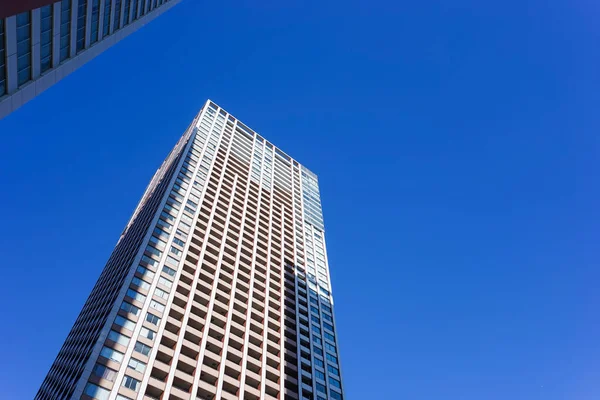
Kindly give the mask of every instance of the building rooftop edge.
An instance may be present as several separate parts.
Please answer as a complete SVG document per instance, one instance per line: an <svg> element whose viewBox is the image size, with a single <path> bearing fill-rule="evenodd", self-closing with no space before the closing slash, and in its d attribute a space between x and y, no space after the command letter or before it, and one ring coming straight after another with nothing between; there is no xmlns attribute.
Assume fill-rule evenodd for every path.
<svg viewBox="0 0 600 400"><path fill-rule="evenodd" d="M274 146L278 150L291 160L299 164L302 170L310 174L314 179L318 181L318 175L308 168L302 163L285 152L278 146L273 143L260 134L255 130L249 127L238 118L231 113L220 106L209 98L208 97L205 103L205 107L212 103L212 104L226 112L236 120L243 125L244 128L248 129L251 133L256 135Z"/></svg>

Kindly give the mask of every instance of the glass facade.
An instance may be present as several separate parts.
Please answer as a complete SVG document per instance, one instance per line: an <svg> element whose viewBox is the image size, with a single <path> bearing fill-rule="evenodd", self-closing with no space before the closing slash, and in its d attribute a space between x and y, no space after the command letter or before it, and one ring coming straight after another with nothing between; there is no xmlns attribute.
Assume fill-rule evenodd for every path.
<svg viewBox="0 0 600 400"><path fill-rule="evenodd" d="M27 11L16 16L17 35L17 75L18 87L29 81L31 78L32 53L31 44L32 31L31 26L31 12Z"/></svg>
<svg viewBox="0 0 600 400"><path fill-rule="evenodd" d="M0 19L0 96L3 96L6 92L6 58L5 41L6 43L5 36L5 24L3 19Z"/></svg>
<svg viewBox="0 0 600 400"><path fill-rule="evenodd" d="M41 21L40 28L40 69L41 73L48 71L52 66L53 20L53 6L51 5L41 7L40 12Z"/></svg>
<svg viewBox="0 0 600 400"><path fill-rule="evenodd" d="M77 17L76 45L76 53L78 53L85 48L86 24L87 6L87 0L79 0L78 4Z"/></svg>
<svg viewBox="0 0 600 400"><path fill-rule="evenodd" d="M131 10L132 16L132 21L136 20L138 17L138 0L132 0L132 6Z"/></svg>
<svg viewBox="0 0 600 400"><path fill-rule="evenodd" d="M122 26L125 26L129 24L130 17L131 1L133 0L124 0L123 20Z"/></svg>
<svg viewBox="0 0 600 400"><path fill-rule="evenodd" d="M114 34L122 24L132 26L124 35L130 34L142 25L139 21L143 16L145 24L160 13L149 12L150 2L138 0L68 0L57 0L53 3L36 9L0 19L0 119L20 107L52 84L52 79L43 77L60 67L59 80L104 50L88 53L89 57L77 58L81 61L64 65L72 58L78 57L90 47L99 45L104 39ZM26 90L27 83L43 78L43 83L35 86L35 90L27 90L25 96L14 97L15 102L9 99L21 90ZM164 10L176 4L181 0L172 0L165 3ZM14 51L9 55L7 45L16 43ZM119 40L104 41L104 48L112 45ZM128 15L123 15L124 9Z"/></svg>
<svg viewBox="0 0 600 400"><path fill-rule="evenodd" d="M98 41L99 31L100 4L100 0L91 0L92 2L91 28L90 44L94 44Z"/></svg>
<svg viewBox="0 0 600 400"><path fill-rule="evenodd" d="M104 8L103 24L102 31L102 38L108 36L110 27L110 19L111 13L112 1L105 1Z"/></svg>
<svg viewBox="0 0 600 400"><path fill-rule="evenodd" d="M70 42L71 20L71 0L61 0L61 14L60 37L60 51L59 58L60 62L67 60L70 56Z"/></svg>
<svg viewBox="0 0 600 400"><path fill-rule="evenodd" d="M103 395L105 389L113 399L118 393L128 398L251 399L255 400L298 399L343 399L336 332L317 177L312 173L217 105L209 100L175 147L180 158L176 165L164 162L158 174L170 165L174 172L148 226L136 234L142 238L137 255L121 266L128 274L116 289L123 294L115 299L105 325L110 328L108 336L99 338L95 346L102 350L90 360L91 365L110 363L109 379L99 383L95 376L108 373L102 369L97 374L85 375L79 386ZM143 204L157 182L154 178L139 204ZM139 219L137 209L131 221Z"/></svg>
<svg viewBox="0 0 600 400"><path fill-rule="evenodd" d="M114 22L114 26L113 30L115 31L121 28L121 16L122 4L122 0L115 0L115 5Z"/></svg>

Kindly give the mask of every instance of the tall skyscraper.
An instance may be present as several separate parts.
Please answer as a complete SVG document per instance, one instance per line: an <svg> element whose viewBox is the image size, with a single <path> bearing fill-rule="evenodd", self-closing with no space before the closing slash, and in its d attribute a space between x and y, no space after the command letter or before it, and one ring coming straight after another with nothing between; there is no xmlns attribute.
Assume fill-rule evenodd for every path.
<svg viewBox="0 0 600 400"><path fill-rule="evenodd" d="M62 399L263 400L342 400L343 395L331 289L317 176L211 101L207 102L155 174L120 238L101 275L36 396L38 400Z"/></svg>
<svg viewBox="0 0 600 400"><path fill-rule="evenodd" d="M0 0L5 3L0 3L0 118L4 117L72 72L126 36L130 34L179 2L181 0L63 0L58 2L51 0Z"/></svg>

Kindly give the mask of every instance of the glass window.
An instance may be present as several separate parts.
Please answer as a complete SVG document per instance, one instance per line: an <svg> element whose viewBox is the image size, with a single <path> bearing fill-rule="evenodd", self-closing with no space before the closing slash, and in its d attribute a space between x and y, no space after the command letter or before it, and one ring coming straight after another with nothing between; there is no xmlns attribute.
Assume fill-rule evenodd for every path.
<svg viewBox="0 0 600 400"><path fill-rule="evenodd" d="M114 23L113 31L117 31L120 27L121 9L121 0L116 0L115 3Z"/></svg>
<svg viewBox="0 0 600 400"><path fill-rule="evenodd" d="M102 32L102 38L106 37L109 33L110 27L110 18L112 3L112 1L107 0L106 2L105 0L104 11L103 27Z"/></svg>
<svg viewBox="0 0 600 400"><path fill-rule="evenodd" d="M336 368L332 366L328 365L327 368L329 372L330 373L336 375L340 376L339 375L339 370Z"/></svg>
<svg viewBox="0 0 600 400"><path fill-rule="evenodd" d="M121 309L127 312L136 316L139 314L140 310L139 308L127 302L123 302L121 306Z"/></svg>
<svg viewBox="0 0 600 400"><path fill-rule="evenodd" d="M143 257L142 255L142 261L146 263L151 266L155 266L159 263L157 261L149 257L144 255Z"/></svg>
<svg viewBox="0 0 600 400"><path fill-rule="evenodd" d="M172 266L177 267L180 261L170 256L167 256L167 258L165 262Z"/></svg>
<svg viewBox="0 0 600 400"><path fill-rule="evenodd" d="M115 319L114 323L127 329L131 331L133 331L135 327L135 322L118 315Z"/></svg>
<svg viewBox="0 0 600 400"><path fill-rule="evenodd" d="M88 383L86 386L84 391L86 395L87 395L94 399L101 400L107 400L109 397L110 392L107 390L91 383Z"/></svg>
<svg viewBox="0 0 600 400"><path fill-rule="evenodd" d="M176 270L173 269L168 267L169 266L164 265L162 269L162 271L169 275L170 276L174 276L176 274Z"/></svg>
<svg viewBox="0 0 600 400"><path fill-rule="evenodd" d="M121 363L123 359L123 353L121 353L111 348L105 346L102 350L101 349L100 355L108 359L112 360L116 362Z"/></svg>
<svg viewBox="0 0 600 400"><path fill-rule="evenodd" d="M6 64L5 41L5 36L4 19L0 18L0 97L6 93L6 67L5 62Z"/></svg>
<svg viewBox="0 0 600 400"><path fill-rule="evenodd" d="M339 381L338 380L331 377L329 378L329 382L333 387L340 388L341 388L341 385Z"/></svg>
<svg viewBox="0 0 600 400"><path fill-rule="evenodd" d="M341 394L338 393L332 390L331 389L330 394L331 399L336 400L343 400Z"/></svg>
<svg viewBox="0 0 600 400"><path fill-rule="evenodd" d="M171 221L175 220L175 217L172 215L164 211L162 212L161 213L161 217L167 221Z"/></svg>
<svg viewBox="0 0 600 400"><path fill-rule="evenodd" d="M168 239L169 234L163 230L158 227L156 227L153 232L155 236L160 237L158 238L163 237L166 239Z"/></svg>
<svg viewBox="0 0 600 400"><path fill-rule="evenodd" d="M336 349L335 346L332 345L326 342L325 345L326 349L335 353Z"/></svg>
<svg viewBox="0 0 600 400"><path fill-rule="evenodd" d="M92 372L93 375L101 379L103 379L113 382L117 374L117 371L111 369L101 364L96 364Z"/></svg>
<svg viewBox="0 0 600 400"><path fill-rule="evenodd" d="M313 361L314 365L318 366L319 367L324 368L324 362L317 358L314 358Z"/></svg>
<svg viewBox="0 0 600 400"><path fill-rule="evenodd" d="M314 371L316 377L324 381L325 381L325 374L317 370Z"/></svg>
<svg viewBox="0 0 600 400"><path fill-rule="evenodd" d="M147 356L149 353L151 349L150 347L140 342L136 342L134 349L135 351Z"/></svg>
<svg viewBox="0 0 600 400"><path fill-rule="evenodd" d="M92 0L92 9L91 24L91 28L90 45L98 41L99 20L100 6L100 0Z"/></svg>
<svg viewBox="0 0 600 400"><path fill-rule="evenodd" d="M154 294L159 297L164 299L168 299L169 294L161 289L160 288L156 288Z"/></svg>
<svg viewBox="0 0 600 400"><path fill-rule="evenodd" d="M133 0L132 9L132 21L136 20L138 17L138 0Z"/></svg>
<svg viewBox="0 0 600 400"><path fill-rule="evenodd" d="M154 300L151 300L150 305L151 308L155 309L160 312L164 312L165 308L165 306L159 303Z"/></svg>
<svg viewBox="0 0 600 400"><path fill-rule="evenodd" d="M146 251L147 251L152 254L160 258L162 254L162 252L158 250L151 245L148 245L146 249Z"/></svg>
<svg viewBox="0 0 600 400"><path fill-rule="evenodd" d="M147 290L150 288L150 284L145 281L144 281L137 277L135 277L132 279L132 283L137 286L145 290Z"/></svg>
<svg viewBox="0 0 600 400"><path fill-rule="evenodd" d="M78 53L85 48L86 23L87 5L87 0L79 0L78 6L77 17L76 47L76 53Z"/></svg>
<svg viewBox="0 0 600 400"><path fill-rule="evenodd" d="M140 265L137 268L137 272L139 273L145 278L149 280L151 280L153 279L155 274L151 271L144 267Z"/></svg>
<svg viewBox="0 0 600 400"><path fill-rule="evenodd" d="M145 327L142 327L140 332L140 336L153 340L155 338L156 332L153 331Z"/></svg>
<svg viewBox="0 0 600 400"><path fill-rule="evenodd" d="M31 60L32 56L31 45L31 11L26 11L28 12L21 13L16 16L17 33L17 73L18 85L20 86L31 80Z"/></svg>
<svg viewBox="0 0 600 400"><path fill-rule="evenodd" d="M187 238L187 235L182 231L178 229L176 232L176 235L180 236L184 242Z"/></svg>
<svg viewBox="0 0 600 400"><path fill-rule="evenodd" d="M125 376L122 383L122 386L130 389L136 392L139 390L140 384L141 382L131 377L127 376Z"/></svg>
<svg viewBox="0 0 600 400"><path fill-rule="evenodd" d="M330 354L327 354L326 356L327 360L331 361L336 364L337 364L337 357L334 356Z"/></svg>
<svg viewBox="0 0 600 400"><path fill-rule="evenodd" d="M123 25L121 26L125 26L129 24L130 10L130 4L131 0L125 0L125 2L123 14Z"/></svg>
<svg viewBox="0 0 600 400"><path fill-rule="evenodd" d="M325 338L333 342L335 342L335 337L332 335L326 332L324 332L324 334Z"/></svg>
<svg viewBox="0 0 600 400"><path fill-rule="evenodd" d="M147 321L152 324L157 325L160 323L160 318L157 316L151 313L148 313L146 316L146 321Z"/></svg>
<svg viewBox="0 0 600 400"><path fill-rule="evenodd" d="M166 278L161 276L160 278L159 276L159 283L169 288L171 288L173 283L171 280L166 279Z"/></svg>
<svg viewBox="0 0 600 400"><path fill-rule="evenodd" d="M108 339L112 341L121 345L126 346L129 344L130 338L119 333L113 330L111 330L108 335Z"/></svg>
<svg viewBox="0 0 600 400"><path fill-rule="evenodd" d="M53 18L53 5L48 5L40 8L41 27L40 28L40 71L43 73L51 68L52 64L52 40Z"/></svg>
<svg viewBox="0 0 600 400"><path fill-rule="evenodd" d="M316 383L317 391L319 391L323 393L326 393L326 389L325 386L319 383Z"/></svg>
<svg viewBox="0 0 600 400"><path fill-rule="evenodd" d="M171 230L170 229L172 225L168 223L161 219L160 218L157 222L157 225L162 227L167 230Z"/></svg>
<svg viewBox="0 0 600 400"><path fill-rule="evenodd" d="M133 369L141 373L144 373L146 368L146 364L140 361L133 358L132 358L129 360L128 367Z"/></svg>
<svg viewBox="0 0 600 400"><path fill-rule="evenodd" d="M61 62L69 58L70 54L70 41L71 19L71 0L62 0L61 5L61 16L60 39L60 60Z"/></svg>
<svg viewBox="0 0 600 400"><path fill-rule="evenodd" d="M135 300L139 301L143 303L145 300L146 296L143 295L139 293L132 289L128 289L127 294L127 296Z"/></svg>
<svg viewBox="0 0 600 400"><path fill-rule="evenodd" d="M162 250L165 248L166 244L166 242L154 236L151 236L149 240L150 243L156 248L160 250Z"/></svg>

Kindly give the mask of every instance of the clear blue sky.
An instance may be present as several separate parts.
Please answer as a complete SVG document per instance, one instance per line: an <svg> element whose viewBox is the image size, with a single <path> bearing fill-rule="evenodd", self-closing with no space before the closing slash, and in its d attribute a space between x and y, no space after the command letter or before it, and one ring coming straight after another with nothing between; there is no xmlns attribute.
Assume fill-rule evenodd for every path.
<svg viewBox="0 0 600 400"><path fill-rule="evenodd" d="M206 99L215 101L317 173L320 178L347 399L474 400L591 400L600 397L599 201L600 59L597 2L584 0L483 2L479 0L432 1L186 1L0 122L0 178L2 185L3 228L0 232L3 277L0 340L0 398L30 400L41 383L152 174Z"/></svg>

